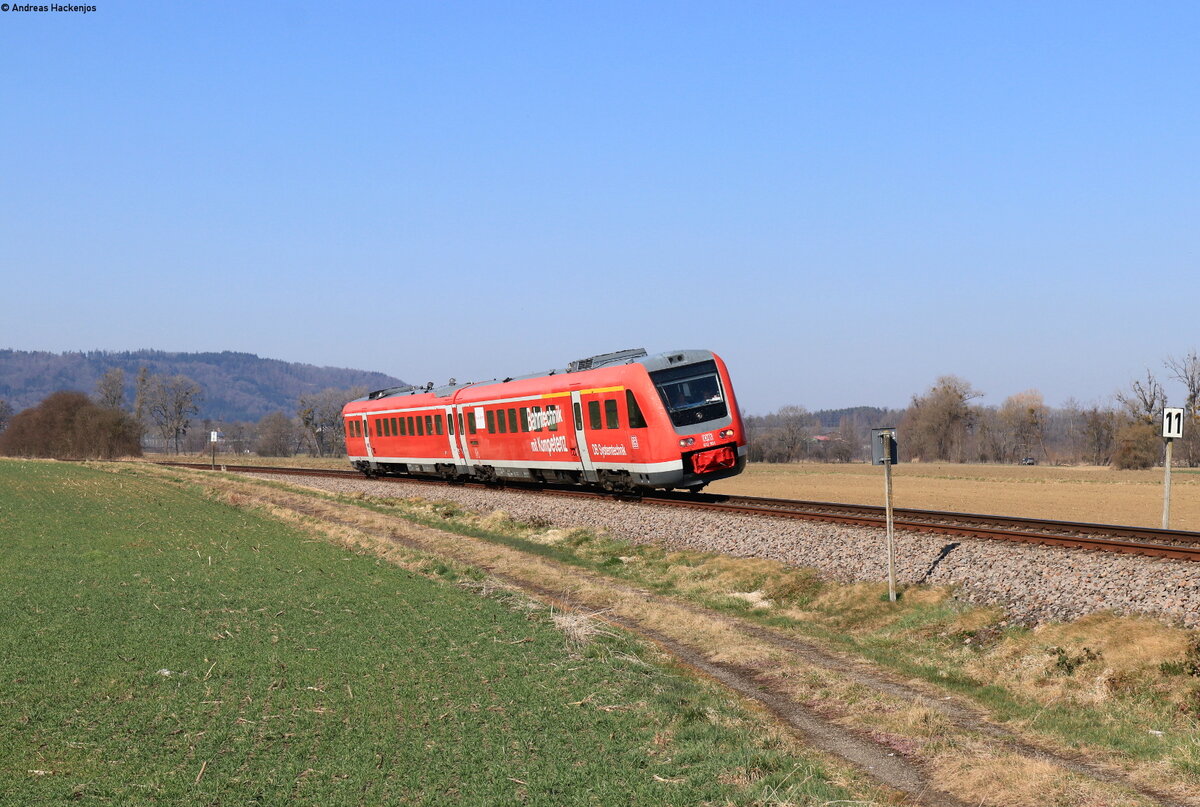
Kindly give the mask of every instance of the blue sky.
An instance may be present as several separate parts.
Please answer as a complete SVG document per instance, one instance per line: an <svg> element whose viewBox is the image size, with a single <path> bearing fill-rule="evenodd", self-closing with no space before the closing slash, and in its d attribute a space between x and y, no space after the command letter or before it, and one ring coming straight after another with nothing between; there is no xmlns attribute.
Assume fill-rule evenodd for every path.
<svg viewBox="0 0 1200 807"><path fill-rule="evenodd" d="M758 414L792 403L815 409L865 404L902 406L945 373L964 376L992 402L1034 387L1052 404L1101 401L1150 367L1166 382L1162 359L1200 347L1200 47L1200 5L1193 3L581 3L137 3L96 0L92 14L0 12L0 347L52 350L240 350L278 359L383 371L413 382L477 379L562 366L573 358L628 347L714 349L728 360L745 409Z"/></svg>

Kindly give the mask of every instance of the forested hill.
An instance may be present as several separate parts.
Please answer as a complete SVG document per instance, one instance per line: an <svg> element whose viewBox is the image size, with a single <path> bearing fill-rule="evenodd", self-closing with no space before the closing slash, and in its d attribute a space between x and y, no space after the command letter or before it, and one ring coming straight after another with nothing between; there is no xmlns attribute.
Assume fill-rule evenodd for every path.
<svg viewBox="0 0 1200 807"><path fill-rule="evenodd" d="M132 405L136 376L143 365L151 375L185 375L200 385L203 391L199 417L227 421L257 421L266 414L277 411L294 414L299 396L332 388L366 387L371 390L404 384L398 379L381 373L286 362L238 352L202 353L173 353L149 350L126 352L101 351L57 353L0 349L0 398L8 401L16 412L36 404L58 390L78 390L93 395L98 379L111 368L120 368L125 372L126 400Z"/></svg>

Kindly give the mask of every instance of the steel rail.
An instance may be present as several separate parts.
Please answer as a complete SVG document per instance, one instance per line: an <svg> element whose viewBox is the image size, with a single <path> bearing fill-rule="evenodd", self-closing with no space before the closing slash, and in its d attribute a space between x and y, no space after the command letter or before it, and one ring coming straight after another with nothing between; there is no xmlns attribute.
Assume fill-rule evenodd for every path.
<svg viewBox="0 0 1200 807"><path fill-rule="evenodd" d="M896 528L909 531L1112 552L1200 562L1200 532L1003 516L911 509L894 509ZM870 527L882 527L885 521L882 507L863 505L714 494L692 494L657 492L638 495L617 496L621 500L668 507L673 506L750 515L810 520ZM362 478L362 473L353 470L221 465L221 470L233 473L254 473L335 478ZM516 490L586 498L612 498L612 494L551 485L523 485L506 482L505 486ZM444 480L382 476L376 480L436 485L446 484ZM157 464L206 470L213 468L210 463L161 462ZM496 487L477 482L457 483L480 487Z"/></svg>

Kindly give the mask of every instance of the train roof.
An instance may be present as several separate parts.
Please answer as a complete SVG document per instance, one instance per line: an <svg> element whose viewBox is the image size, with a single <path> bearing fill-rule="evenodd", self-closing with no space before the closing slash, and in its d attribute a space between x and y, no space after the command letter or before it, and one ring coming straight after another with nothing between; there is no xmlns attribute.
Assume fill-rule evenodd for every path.
<svg viewBox="0 0 1200 807"><path fill-rule="evenodd" d="M713 353L705 350L681 350L649 355L643 347L590 356L570 362L565 368L476 382L459 383L452 379L448 384L436 387L431 383L421 386L399 386L374 391L350 403L364 402L418 395L428 395L439 398L451 397L457 391L470 387L479 387L516 381L568 374L618 365L641 364L650 372L673 366L712 359Z"/></svg>

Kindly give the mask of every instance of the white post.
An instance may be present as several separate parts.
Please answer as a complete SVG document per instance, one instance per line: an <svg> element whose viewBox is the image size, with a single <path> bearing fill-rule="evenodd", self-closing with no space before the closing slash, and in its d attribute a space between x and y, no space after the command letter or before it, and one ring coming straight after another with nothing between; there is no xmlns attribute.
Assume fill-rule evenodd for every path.
<svg viewBox="0 0 1200 807"><path fill-rule="evenodd" d="M1162 521L1162 529L1169 529L1171 480L1172 448L1173 440L1170 438L1165 438L1166 448L1164 468L1164 499Z"/></svg>
<svg viewBox="0 0 1200 807"><path fill-rule="evenodd" d="M886 533L887 537L888 571L888 579L889 601L896 602L895 564L896 560L894 540L891 458L891 435L883 435L883 462L885 470Z"/></svg>

